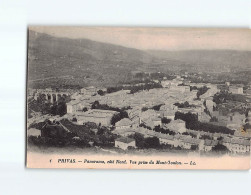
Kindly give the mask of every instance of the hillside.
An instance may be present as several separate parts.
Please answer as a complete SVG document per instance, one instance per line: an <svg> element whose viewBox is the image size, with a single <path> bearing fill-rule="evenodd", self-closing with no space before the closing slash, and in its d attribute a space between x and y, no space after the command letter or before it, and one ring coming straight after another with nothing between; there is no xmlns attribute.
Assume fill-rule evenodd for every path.
<svg viewBox="0 0 251 195"><path fill-rule="evenodd" d="M178 71L183 70L194 71L211 72L245 70L251 67L251 51L216 50L212 51L204 50L180 51L144 51L111 44L98 42L86 39L71 39L51 36L46 34L29 31L28 54L28 83L29 87L41 88L50 87L71 87L78 88L91 85L104 87L117 85L119 83L130 80L132 77L131 71L137 70L154 72L163 71Z"/></svg>
<svg viewBox="0 0 251 195"><path fill-rule="evenodd" d="M242 70L251 69L251 51L224 50L201 50L179 51L163 51L149 50L148 53L158 58L165 60L169 60L171 59L175 61L183 62L178 65L181 69L198 71L207 72L232 72Z"/></svg>
<svg viewBox="0 0 251 195"><path fill-rule="evenodd" d="M112 84L125 79L129 73L137 68L140 69L144 66L153 63L156 58L146 52L135 49L104 43L97 42L86 39L72 39L53 37L46 34L38 33L31 31L29 33L28 65L29 71L29 85L42 85L42 83L47 86L47 83L52 83L55 81L58 83L65 83L65 85L81 85L81 86L93 84L103 86Z"/></svg>

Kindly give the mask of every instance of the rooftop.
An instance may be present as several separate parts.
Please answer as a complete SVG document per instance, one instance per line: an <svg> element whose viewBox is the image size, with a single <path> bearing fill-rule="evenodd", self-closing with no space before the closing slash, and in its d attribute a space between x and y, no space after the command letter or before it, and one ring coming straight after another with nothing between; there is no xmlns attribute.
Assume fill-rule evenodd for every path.
<svg viewBox="0 0 251 195"><path fill-rule="evenodd" d="M115 126L127 126L132 124L132 121L131 120L127 118L124 118L122 119L115 124Z"/></svg>
<svg viewBox="0 0 251 195"><path fill-rule="evenodd" d="M122 137L118 138L114 141L117 141L125 143L130 143L136 140L134 140L134 139L126 137Z"/></svg>

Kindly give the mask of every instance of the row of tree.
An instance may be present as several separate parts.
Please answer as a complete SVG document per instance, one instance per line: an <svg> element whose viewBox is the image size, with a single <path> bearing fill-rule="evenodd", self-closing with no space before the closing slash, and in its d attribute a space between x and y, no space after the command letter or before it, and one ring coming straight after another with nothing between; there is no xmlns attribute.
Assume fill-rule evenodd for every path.
<svg viewBox="0 0 251 195"><path fill-rule="evenodd" d="M218 133L229 134L233 135L234 134L234 130L232 130L226 127L222 126L212 125L214 124L203 123L199 121L198 120L198 116L195 114L190 113L186 113L176 112L175 115L175 120L180 119L186 122L186 128L195 130L208 132L213 133Z"/></svg>

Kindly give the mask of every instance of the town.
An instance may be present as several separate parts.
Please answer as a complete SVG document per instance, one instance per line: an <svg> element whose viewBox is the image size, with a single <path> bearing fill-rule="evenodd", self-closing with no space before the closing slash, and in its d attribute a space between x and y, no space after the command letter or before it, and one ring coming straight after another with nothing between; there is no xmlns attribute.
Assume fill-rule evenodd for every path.
<svg viewBox="0 0 251 195"><path fill-rule="evenodd" d="M137 82L118 85L110 87L100 87L90 86L79 89L35 89L29 88L27 96L28 100L27 134L29 143L40 146L42 145L62 147L73 146L90 148L94 147L109 153L126 152L139 152L149 149L168 151L196 152L202 154L206 154L210 152L236 154L250 154L251 120L251 83L243 84L236 84L229 81L218 83L193 81L192 77L201 77L187 72L178 74L164 75L160 72L155 73L141 72L136 72Z"/></svg>

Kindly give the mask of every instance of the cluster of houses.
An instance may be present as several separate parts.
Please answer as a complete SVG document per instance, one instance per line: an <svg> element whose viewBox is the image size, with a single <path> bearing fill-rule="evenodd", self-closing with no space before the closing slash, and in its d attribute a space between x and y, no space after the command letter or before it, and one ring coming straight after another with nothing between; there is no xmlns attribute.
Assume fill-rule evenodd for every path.
<svg viewBox="0 0 251 195"><path fill-rule="evenodd" d="M217 146L219 144L224 145L230 152L235 153L250 153L250 138L246 138L235 136L220 134L211 134L211 137L206 138L206 139L199 137L204 134L210 134L205 132L199 131L195 131L197 134L196 138L189 135L185 135L179 132L190 132L194 130L187 130L183 127L178 128L174 128L177 133L174 135L165 134L144 128L143 127L135 128L117 129L117 126L113 133L122 136L116 141L114 146L122 149L126 149L130 146L136 148L136 144L134 139L129 138L129 142L126 138L131 135L138 133L142 134L145 137L157 137L161 144L167 144L175 148L179 147L185 149L189 150L194 149L207 152L211 151L213 147ZM119 142L124 142L120 144L122 145L115 144ZM182 124L184 122L184 121L180 123Z"/></svg>
<svg viewBox="0 0 251 195"><path fill-rule="evenodd" d="M80 125L87 122L92 122L104 126L111 126L111 120L114 115L118 114L118 112L110 110L92 109L92 105L96 100L101 104L107 105L111 107L122 108L127 108L128 118L123 118L115 124L115 129L113 132L121 137L115 141L115 147L126 149L129 147L136 147L135 140L127 137L136 133L140 133L145 137L157 137L161 144L168 144L174 147L180 147L186 149L198 148L201 151L209 151L218 144L225 145L232 153L243 153L250 152L250 139L237 136L209 134L207 135L213 139L204 139L200 138L205 132L186 129L186 125L184 121L180 120L175 120L175 112L188 113L192 113L197 115L199 121L208 122L214 117L220 122L226 124L227 127L237 130L245 123L246 117L238 113L233 113L229 116L221 116L215 109L215 102L213 102L213 97L219 90L216 85L210 84L193 83L186 81L178 75L176 79L170 80L162 80L161 84L163 88L156 88L148 90L143 90L133 94L128 90L122 90L112 93L108 93L99 96L97 87L90 87L84 88L77 92L71 95L71 101L67 103L67 115L70 119L75 118L77 123ZM229 92L236 94L243 94L243 87L233 86L229 85ZM198 88L205 86L209 89L198 98L197 95L197 90L189 90L194 86ZM153 131L156 126L175 132L175 135L171 135ZM175 103L184 103L184 100L193 106L183 107L178 107ZM170 123L162 123L163 118L169 119ZM155 106L159 106L159 109L154 109ZM188 134L195 134L195 137ZM219 136L223 139L218 140ZM149 129L144 127L149 127Z"/></svg>

